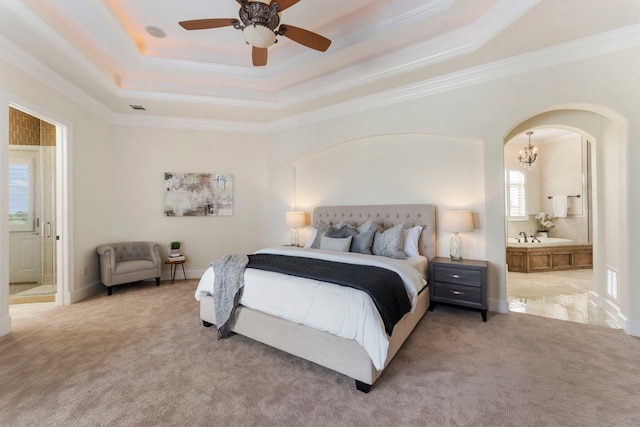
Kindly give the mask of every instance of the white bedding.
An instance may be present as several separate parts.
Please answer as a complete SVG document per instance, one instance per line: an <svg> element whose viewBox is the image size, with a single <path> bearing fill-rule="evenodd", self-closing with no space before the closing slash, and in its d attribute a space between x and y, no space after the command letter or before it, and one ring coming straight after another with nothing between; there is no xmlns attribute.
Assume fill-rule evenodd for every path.
<svg viewBox="0 0 640 427"><path fill-rule="evenodd" d="M371 298L364 292L351 288L314 280L249 268L245 272L245 287L239 304L285 319L334 334L343 338L356 340L366 351L377 370L384 369L389 344L382 320ZM418 293L426 284L424 273L426 269L427 259L421 256L400 260L379 256L292 247L277 247L264 249L256 252L317 258L326 260L382 267L397 272L403 281L412 306L412 312L415 307ZM210 267L205 272L198 285L195 296L198 301L205 295L213 295L214 270Z"/></svg>

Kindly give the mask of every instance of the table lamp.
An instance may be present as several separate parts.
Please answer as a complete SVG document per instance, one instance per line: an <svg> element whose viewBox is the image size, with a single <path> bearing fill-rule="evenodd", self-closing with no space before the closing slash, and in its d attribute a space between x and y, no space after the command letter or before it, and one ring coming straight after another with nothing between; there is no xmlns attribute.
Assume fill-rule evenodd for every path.
<svg viewBox="0 0 640 427"><path fill-rule="evenodd" d="M462 261L462 242L459 233L464 232L470 232L474 230L473 217L473 213L468 210L452 210L443 212L440 224L443 231L453 232L450 243L450 256L453 261Z"/></svg>
<svg viewBox="0 0 640 427"><path fill-rule="evenodd" d="M291 212L286 212L285 221L286 226L292 229L291 232L291 246L299 246L299 234L297 229L306 225L306 216L305 212L299 211L289 211Z"/></svg>

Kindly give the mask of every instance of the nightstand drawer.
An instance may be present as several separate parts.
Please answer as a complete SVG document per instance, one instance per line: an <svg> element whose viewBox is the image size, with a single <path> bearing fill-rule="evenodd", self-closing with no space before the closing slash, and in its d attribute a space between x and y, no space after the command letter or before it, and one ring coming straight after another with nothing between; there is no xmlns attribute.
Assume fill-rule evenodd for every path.
<svg viewBox="0 0 640 427"><path fill-rule="evenodd" d="M459 268L452 268L440 266L435 266L434 271L434 280L437 282L441 282L480 287L482 283L482 272L476 269L472 270Z"/></svg>
<svg viewBox="0 0 640 427"><path fill-rule="evenodd" d="M482 288L478 286L469 286L447 283L443 283L437 282L434 288L434 295L439 301L446 302L456 303L460 304L477 305L483 306Z"/></svg>

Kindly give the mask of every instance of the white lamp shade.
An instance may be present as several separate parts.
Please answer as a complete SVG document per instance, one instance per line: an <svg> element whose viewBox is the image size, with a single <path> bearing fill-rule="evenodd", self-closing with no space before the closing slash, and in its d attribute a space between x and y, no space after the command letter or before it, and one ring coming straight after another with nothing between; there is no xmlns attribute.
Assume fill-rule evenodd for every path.
<svg viewBox="0 0 640 427"><path fill-rule="evenodd" d="M266 48L274 44L276 40L276 35L273 31L266 27L262 25L249 25L244 28L242 32L244 38L246 42L253 46L260 48Z"/></svg>
<svg viewBox="0 0 640 427"><path fill-rule="evenodd" d="M299 211L289 211L291 212L286 212L285 221L286 226L290 228L296 228L303 227L306 223L306 216L305 212Z"/></svg>
<svg viewBox="0 0 640 427"><path fill-rule="evenodd" d="M443 212L440 221L440 226L442 230L456 233L463 232L470 232L474 230L473 215L472 211L468 210L452 210Z"/></svg>

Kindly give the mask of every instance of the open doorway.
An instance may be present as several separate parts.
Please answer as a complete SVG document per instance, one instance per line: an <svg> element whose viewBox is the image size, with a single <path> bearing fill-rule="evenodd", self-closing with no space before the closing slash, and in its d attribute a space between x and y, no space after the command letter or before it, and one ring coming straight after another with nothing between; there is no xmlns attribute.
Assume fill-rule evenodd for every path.
<svg viewBox="0 0 640 427"><path fill-rule="evenodd" d="M536 127L513 137L505 145L505 182L506 218L507 298L510 311L614 328L620 327L600 306L599 288L593 268L595 263L593 245L593 189L592 182L593 148L590 139L572 130L552 127Z"/></svg>
<svg viewBox="0 0 640 427"><path fill-rule="evenodd" d="M13 107L9 107L9 145L8 188L9 248L9 304L16 304L54 302L57 291L57 277L56 186L56 156L59 133L56 126Z"/></svg>
<svg viewBox="0 0 640 427"><path fill-rule="evenodd" d="M70 278L72 278L73 231L71 227L73 215L71 202L72 198L71 178L73 174L71 161L72 125L70 121L34 103L11 92L0 90L0 173L3 182L8 183L9 173L9 148L16 148L9 144L10 134L9 116L11 108L50 124L45 131L54 133L56 137L50 136L51 140L55 139L55 155L45 159L38 158L53 174L52 179L46 182L55 187L44 200L51 210L56 210L50 225L41 220L31 232L43 233L52 244L47 250L43 244L40 251L40 263L47 256L51 265L43 265L42 278L43 282L55 287L55 302L43 303L9 305L10 236L8 195L0 199L0 239L3 243L0 247L0 319L0 336L10 333L15 311L9 307L32 306L57 306L70 304L72 300ZM24 227L28 227L29 221L25 221ZM53 253L45 253L48 249ZM31 215L31 219L38 218ZM9 190L8 184L5 189Z"/></svg>

